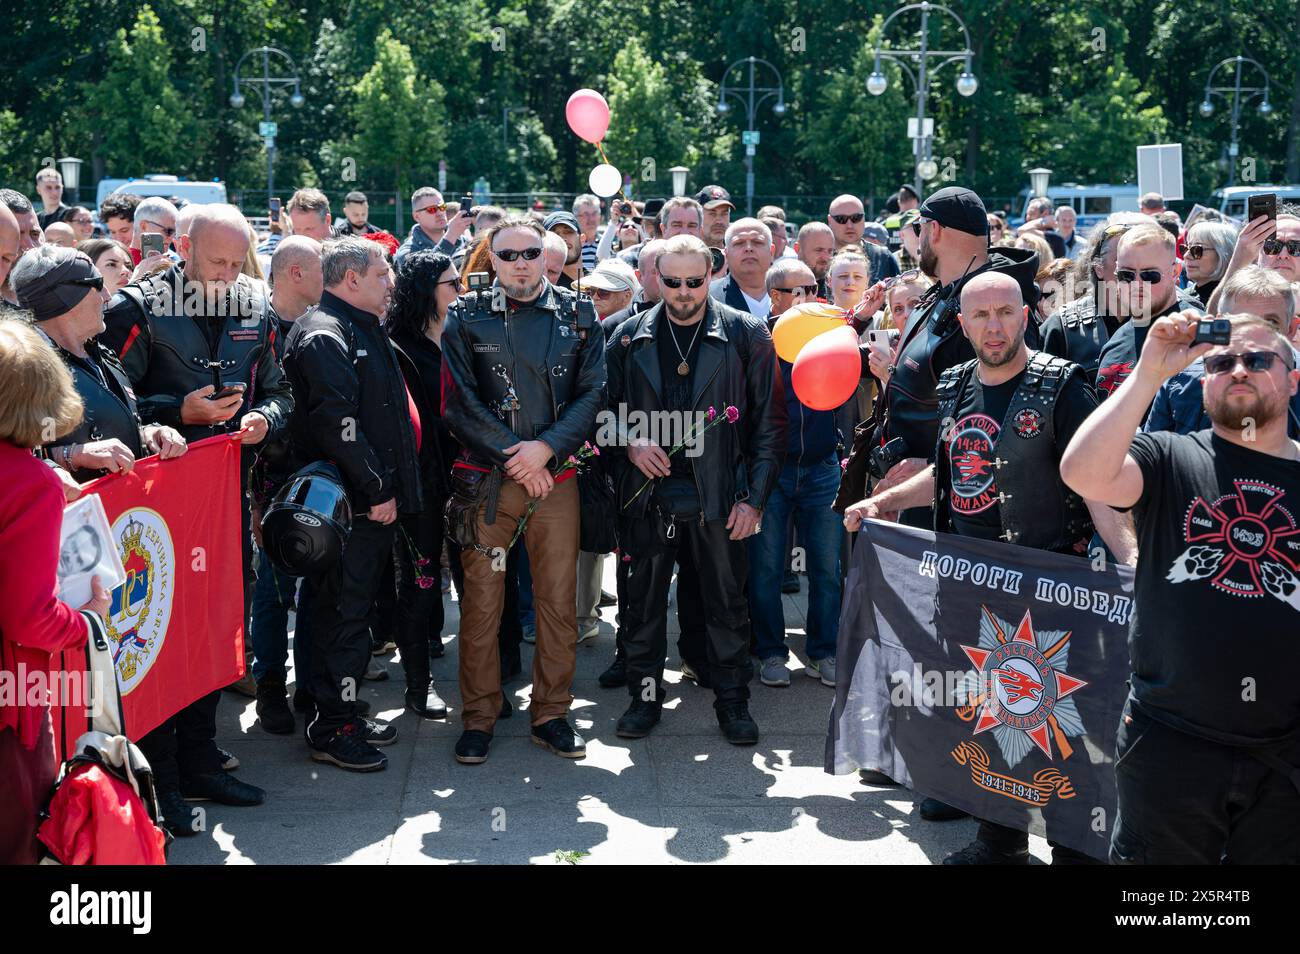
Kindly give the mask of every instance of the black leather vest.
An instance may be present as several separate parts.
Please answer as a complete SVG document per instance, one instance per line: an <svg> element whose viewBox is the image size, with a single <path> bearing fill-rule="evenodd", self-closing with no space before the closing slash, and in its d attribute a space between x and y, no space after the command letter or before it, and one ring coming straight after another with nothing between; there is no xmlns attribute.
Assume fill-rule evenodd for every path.
<svg viewBox="0 0 1300 954"><path fill-rule="evenodd" d="M1054 408L1070 377L1083 371L1073 362L1038 351L1031 351L1027 368L1009 404L994 450L1002 539L1020 546L1083 555L1094 528L1083 500L1066 486L1059 476L1059 459L1055 447ZM944 371L938 383L940 421L954 420L965 393L972 387L980 387L975 374L977 359ZM936 482L934 529L940 532L952 532L950 501L951 480L944 434L940 434L935 452Z"/></svg>
<svg viewBox="0 0 1300 954"><path fill-rule="evenodd" d="M1111 336L1105 320L1097 315L1094 295L1088 294L1066 304L1058 311L1066 341L1066 358L1082 367L1091 383L1095 381L1101 352Z"/></svg>
<svg viewBox="0 0 1300 954"><path fill-rule="evenodd" d="M240 417L262 397L256 393L258 363L270 343L271 324L268 319L269 303L260 288L241 281L231 286L224 317L207 317L200 299L187 298L184 293L196 283L186 282L179 266L119 290L147 315L152 344L147 369L135 388L145 402L152 394L177 398L211 384L219 390L227 382L242 382L247 385L240 410L224 423L211 426L184 425L178 428L186 439L192 441L239 429ZM209 333L212 323L220 326L215 345Z"/></svg>
<svg viewBox="0 0 1300 954"><path fill-rule="evenodd" d="M882 403L886 413L886 439L902 437L907 445L909 457L924 457L934 444L940 418L936 393L938 374L935 367L935 354L944 343L962 335L958 320L959 300L955 291L950 290L946 297L940 297L939 286L932 286L913 314L906 329ZM971 354L968 344L964 353Z"/></svg>
<svg viewBox="0 0 1300 954"><path fill-rule="evenodd" d="M70 433L60 438L56 445L80 444L116 438L129 448L137 459L147 455L140 438L140 423L135 398L127 377L112 351L99 348L95 341L87 343L87 351L103 373L102 381L90 363L59 349L59 354L72 375L77 392L83 401L84 411L82 422ZM78 469L72 472L74 478L80 483L102 476L102 471ZM56 452L51 455L56 462L61 459Z"/></svg>

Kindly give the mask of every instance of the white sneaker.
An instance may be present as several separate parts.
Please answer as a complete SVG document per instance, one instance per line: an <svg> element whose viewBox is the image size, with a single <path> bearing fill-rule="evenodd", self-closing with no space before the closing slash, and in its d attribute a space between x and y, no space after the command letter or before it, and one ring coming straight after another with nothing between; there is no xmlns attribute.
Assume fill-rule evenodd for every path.
<svg viewBox="0 0 1300 954"><path fill-rule="evenodd" d="M586 627L579 626L577 638L578 643L594 638L599 635L599 622L597 621L590 624Z"/></svg>
<svg viewBox="0 0 1300 954"><path fill-rule="evenodd" d="M824 685L834 688L836 684L836 660L833 656L820 660L810 661L805 668L805 673L812 678L819 678Z"/></svg>

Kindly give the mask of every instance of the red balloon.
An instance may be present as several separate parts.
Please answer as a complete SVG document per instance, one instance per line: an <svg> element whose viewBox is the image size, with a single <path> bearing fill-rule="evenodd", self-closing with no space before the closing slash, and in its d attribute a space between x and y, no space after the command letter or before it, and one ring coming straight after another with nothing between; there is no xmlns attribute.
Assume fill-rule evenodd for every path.
<svg viewBox="0 0 1300 954"><path fill-rule="evenodd" d="M603 139L610 122L610 111L605 98L597 91L583 88L576 91L569 97L566 106L566 119L573 132L584 140L594 144Z"/></svg>
<svg viewBox="0 0 1300 954"><path fill-rule="evenodd" d="M852 396L860 380L862 368L857 336L851 327L846 325L820 334L803 346L793 364L792 383L796 395L804 405L814 410L824 411L836 409Z"/></svg>

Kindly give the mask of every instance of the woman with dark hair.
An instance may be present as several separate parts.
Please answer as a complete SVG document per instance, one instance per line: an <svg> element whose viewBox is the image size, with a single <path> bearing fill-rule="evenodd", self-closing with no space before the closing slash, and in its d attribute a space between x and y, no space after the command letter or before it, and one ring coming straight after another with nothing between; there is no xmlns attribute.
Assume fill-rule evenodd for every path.
<svg viewBox="0 0 1300 954"><path fill-rule="evenodd" d="M86 254L91 260L103 277L106 300L110 298L123 286L130 282L132 271L132 261L129 249L121 243L111 238L97 238L77 243L77 250Z"/></svg>
<svg viewBox="0 0 1300 954"><path fill-rule="evenodd" d="M401 262L385 323L406 383L417 440L425 506L420 514L400 517L400 537L396 545L398 595L394 631L406 677L405 705L416 714L431 719L445 719L447 711L431 680L429 657L443 654L440 635L444 619L439 564L444 532L444 506L449 490L448 437L441 419L442 332L447 310L459 294L459 275L449 256L426 249L405 255Z"/></svg>

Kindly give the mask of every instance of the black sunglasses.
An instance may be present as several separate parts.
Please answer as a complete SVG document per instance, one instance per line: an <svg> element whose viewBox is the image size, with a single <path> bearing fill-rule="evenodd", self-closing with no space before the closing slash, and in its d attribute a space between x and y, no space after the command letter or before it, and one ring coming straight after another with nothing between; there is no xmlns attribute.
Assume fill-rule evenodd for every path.
<svg viewBox="0 0 1300 954"><path fill-rule="evenodd" d="M851 214L834 214L830 217L839 224L843 225L851 223L857 223L863 221L865 217L865 213L855 213Z"/></svg>
<svg viewBox="0 0 1300 954"><path fill-rule="evenodd" d="M1164 274L1156 269L1143 269L1139 270L1127 269L1116 269L1116 277L1119 282L1127 284L1132 284L1140 278L1142 282L1153 285L1158 284L1164 279Z"/></svg>
<svg viewBox="0 0 1300 954"><path fill-rule="evenodd" d="M60 284L74 285L90 287L102 292L104 285L103 275L97 274L90 277L63 280Z"/></svg>
<svg viewBox="0 0 1300 954"><path fill-rule="evenodd" d="M1264 240L1262 248L1263 252L1268 255L1273 256L1279 255L1284 247L1290 256L1295 257L1300 257L1300 240L1293 240L1283 241L1272 237Z"/></svg>
<svg viewBox="0 0 1300 954"><path fill-rule="evenodd" d="M543 254L543 247L537 246L522 250L504 249L506 250L493 250L492 254L498 257L505 262L513 262L522 257L526 261L533 261Z"/></svg>
<svg viewBox="0 0 1300 954"><path fill-rule="evenodd" d="M797 285L789 288L781 287L773 287L770 291L788 294L793 294L798 291L802 290L806 295L815 296L819 287L815 284L808 285Z"/></svg>
<svg viewBox="0 0 1300 954"><path fill-rule="evenodd" d="M1239 359L1249 373L1261 373L1269 371L1277 360L1284 360L1281 355L1270 351L1255 351L1243 353L1225 353L1208 356L1203 360L1206 374L1221 374L1234 371Z"/></svg>
<svg viewBox="0 0 1300 954"><path fill-rule="evenodd" d="M666 287L672 289L679 289L684 280L688 288L697 289L703 285L708 279L708 276L700 276L688 278L682 278L669 276L660 274L660 282Z"/></svg>

